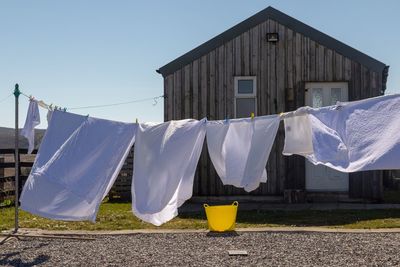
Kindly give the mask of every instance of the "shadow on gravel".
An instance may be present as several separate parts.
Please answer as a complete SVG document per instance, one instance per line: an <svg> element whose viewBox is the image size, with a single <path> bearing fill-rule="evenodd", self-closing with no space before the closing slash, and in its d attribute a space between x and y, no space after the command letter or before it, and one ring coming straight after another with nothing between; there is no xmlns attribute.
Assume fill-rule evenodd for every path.
<svg viewBox="0 0 400 267"><path fill-rule="evenodd" d="M25 252L29 254L28 250L36 250L49 245L47 244L49 243L40 243L39 245L32 247L18 248L18 246L14 249L18 250L17 252L13 252L5 253L0 254L0 266L36 266L40 264L44 263L50 259L49 255L45 255L41 254L31 261L27 261L25 262L21 259L22 257L21 252ZM5 247L10 244L6 242L0 246L4 248ZM19 242L24 242L20 240Z"/></svg>
<svg viewBox="0 0 400 267"><path fill-rule="evenodd" d="M13 253L1 254L0 263L1 266L7 265L6 266L12 265L10 266L36 266L44 263L50 259L50 257L46 255L41 255L37 256L34 260L25 262L22 261L21 257L19 252L11 252Z"/></svg>

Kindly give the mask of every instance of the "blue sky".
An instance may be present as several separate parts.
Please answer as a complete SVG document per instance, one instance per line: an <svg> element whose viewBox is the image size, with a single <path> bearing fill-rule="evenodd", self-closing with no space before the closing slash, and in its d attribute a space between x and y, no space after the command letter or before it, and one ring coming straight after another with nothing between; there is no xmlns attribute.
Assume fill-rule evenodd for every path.
<svg viewBox="0 0 400 267"><path fill-rule="evenodd" d="M270 5L291 16L391 66L387 85L389 93L400 92L400 36L398 27L400 26L400 1L394 0L377 1L361 0L337 0L333 1L309 0L249 1L240 0L209 0L189 1L185 0L109 1L96 0L90 1L71 0L65 1L38 0L34 1L0 1L0 101L12 92L15 83L19 83L22 91L50 103L65 107L74 107L112 103L152 97L163 94L163 79L155 70L186 52ZM152 101L114 107L86 110L75 110L76 113L123 121L132 122L137 118L141 121L163 121L163 103L154 106ZM13 98L11 97L0 103L0 126L13 127L14 121L14 109ZM21 98L20 124L23 125L28 102L26 98ZM43 111L42 121L46 121ZM45 122L39 127L47 127Z"/></svg>

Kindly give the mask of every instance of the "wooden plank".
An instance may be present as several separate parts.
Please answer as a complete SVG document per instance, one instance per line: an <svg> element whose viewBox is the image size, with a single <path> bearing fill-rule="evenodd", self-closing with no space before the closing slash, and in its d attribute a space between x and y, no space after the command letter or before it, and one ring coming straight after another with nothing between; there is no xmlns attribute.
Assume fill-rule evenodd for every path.
<svg viewBox="0 0 400 267"><path fill-rule="evenodd" d="M268 87L269 97L268 101L269 105L269 114L275 114L279 111L277 111L276 80L276 44L268 42L267 46L268 56L268 66L267 70L268 78ZM274 194L276 187L278 177L277 176L277 141L276 139L272 148L270 155L270 160L268 163L268 167L270 171L270 175L267 181L267 186L268 194ZM272 20L268 20L268 27L267 32L277 32L277 23Z"/></svg>
<svg viewBox="0 0 400 267"><path fill-rule="evenodd" d="M324 51L324 47L321 45L317 43L316 44L316 80L324 82L325 80L325 76L324 78L325 71L324 66L325 68L324 59L325 61Z"/></svg>
<svg viewBox="0 0 400 267"><path fill-rule="evenodd" d="M250 30L250 38L251 42L250 49L251 47L250 55L251 53L250 64L250 71L249 75L252 76L257 76L257 84L260 85L259 65L260 61L259 53L260 49L260 38L261 24L260 24ZM258 86L258 89L257 96L260 96L259 92L260 86Z"/></svg>
<svg viewBox="0 0 400 267"><path fill-rule="evenodd" d="M209 66L208 70L209 74L208 73L209 79L208 88L209 92L208 96L209 110L208 112L210 121L211 120L215 120L218 118L216 102L216 54L215 50L210 52L209 57Z"/></svg>
<svg viewBox="0 0 400 267"><path fill-rule="evenodd" d="M163 118L164 122L168 121L168 79L166 78L163 79L164 89L164 93L163 104L164 114Z"/></svg>
<svg viewBox="0 0 400 267"><path fill-rule="evenodd" d="M241 36L237 36L233 41L233 46L234 52L233 56L234 60L234 71L233 75L236 76L242 76L242 62L241 43Z"/></svg>
<svg viewBox="0 0 400 267"><path fill-rule="evenodd" d="M302 72L306 75L304 75L304 80L302 81L310 81L311 79L311 71L310 67L311 63L310 53L311 43L311 39L307 37L303 37L305 38L305 63L304 65L305 71Z"/></svg>
<svg viewBox="0 0 400 267"><path fill-rule="evenodd" d="M200 118L202 118L207 117L208 113L207 99L208 91L207 93L208 87L207 64L207 55L201 57L200 62L200 87L201 91L200 92L200 96L199 100L200 100L199 104L200 110Z"/></svg>
<svg viewBox="0 0 400 267"><path fill-rule="evenodd" d="M287 85L286 88L290 88L293 89L294 87L294 80L293 71L294 67L293 60L295 53L293 53L294 49L293 48L293 32L291 29L287 29L286 48L286 81Z"/></svg>
<svg viewBox="0 0 400 267"><path fill-rule="evenodd" d="M351 70L352 72L351 61L351 60L347 58L344 58L344 80L346 81L350 81L352 76L350 75L352 75Z"/></svg>
<svg viewBox="0 0 400 267"><path fill-rule="evenodd" d="M343 56L340 54L336 52L334 52L334 81L343 81L344 77L343 72Z"/></svg>
<svg viewBox="0 0 400 267"><path fill-rule="evenodd" d="M277 93L278 113L286 111L285 104L285 65L286 59L285 61L286 52L285 54L286 46L285 48L286 40L286 34L285 27L279 23L278 27L278 31L280 40L277 48L278 53L276 65L277 67L277 71L276 75L277 79ZM277 171L278 169L276 186L274 192L275 194L281 192L284 186L285 176L285 161L283 157L282 153L284 142L283 138L284 134L284 129L282 124L281 124L278 131L277 139Z"/></svg>
<svg viewBox="0 0 400 267"><path fill-rule="evenodd" d="M174 109L174 96L173 92L174 82L174 75L172 74L165 78L167 81L167 91L166 89L167 97L167 121L172 120L174 117L173 111Z"/></svg>
<svg viewBox="0 0 400 267"><path fill-rule="evenodd" d="M181 75L182 71L180 70L178 70L174 72L174 119L177 120L181 119L182 105L181 106L182 101L181 92Z"/></svg>
<svg viewBox="0 0 400 267"><path fill-rule="evenodd" d="M195 119L199 119L199 66L199 60L194 60L192 63L192 93L191 91L192 97L192 117ZM198 163L194 179L193 193L195 196L199 195L200 191L200 181L199 183L200 177L200 168Z"/></svg>
<svg viewBox="0 0 400 267"><path fill-rule="evenodd" d="M209 110L209 116L210 120L215 120L218 118L216 102L216 50L209 52L208 73L209 79L208 88L209 92L208 96ZM207 152L206 156L208 173L209 187L207 195L216 195L218 177L217 177L215 169Z"/></svg>
<svg viewBox="0 0 400 267"><path fill-rule="evenodd" d="M186 65L184 69L184 91L184 113L183 118L190 118L191 116L191 64L187 65Z"/></svg>
<svg viewBox="0 0 400 267"><path fill-rule="evenodd" d="M317 70L316 52L316 45L315 41L311 40L310 41L310 81L316 81L317 79L317 73L316 68Z"/></svg>
<svg viewBox="0 0 400 267"><path fill-rule="evenodd" d="M200 87L201 91L199 99L200 99L199 105L200 109L200 118L208 117L208 83L209 79L207 70L208 64L208 55L205 55L200 58ZM204 143L202 152L199 163L200 167L199 179L200 185L200 189L201 195L206 195L208 190L209 182L207 160L208 155L206 143Z"/></svg>
<svg viewBox="0 0 400 267"><path fill-rule="evenodd" d="M225 71L225 75L226 93L225 91L226 99L226 114L227 118L234 118L234 82L233 75L234 77L233 68L233 41L230 41L226 43L225 48L225 61L226 59L225 67L226 65Z"/></svg>
<svg viewBox="0 0 400 267"><path fill-rule="evenodd" d="M325 68L324 66L325 74L325 80L328 81L333 81L333 69L334 71L333 64L333 51L330 49L326 48L324 49L325 53Z"/></svg>
<svg viewBox="0 0 400 267"><path fill-rule="evenodd" d="M257 68L258 94L259 102L258 109L261 115L265 115L269 114L269 105L268 98L269 94L268 81L268 56L267 52L268 48L265 38L267 30L267 22L263 22L259 27L259 35L258 39L259 45L259 67Z"/></svg>
<svg viewBox="0 0 400 267"><path fill-rule="evenodd" d="M193 111L192 117L195 119L199 119L199 60L195 60L192 64L192 113Z"/></svg>
<svg viewBox="0 0 400 267"><path fill-rule="evenodd" d="M226 93L225 91L226 99L226 117L230 119L234 118L234 78L234 74L241 70L237 70L236 71L237 66L240 69L240 37L226 43L225 48L225 73ZM224 186L224 195L232 195L232 190L233 190L231 186Z"/></svg>
<svg viewBox="0 0 400 267"><path fill-rule="evenodd" d="M249 76L250 74L250 68L251 64L250 59L251 59L250 52L250 31L247 31L242 34L243 51L242 56L243 68L242 72L244 76Z"/></svg>
<svg viewBox="0 0 400 267"><path fill-rule="evenodd" d="M226 80L224 73L225 69L225 64L224 66L225 61L224 52L224 46L222 46L218 48L217 53L218 60L217 61L217 72L216 81L217 85L216 92L216 100L218 107L218 115L217 119L225 119L226 115L226 100L225 96L226 88L225 80Z"/></svg>

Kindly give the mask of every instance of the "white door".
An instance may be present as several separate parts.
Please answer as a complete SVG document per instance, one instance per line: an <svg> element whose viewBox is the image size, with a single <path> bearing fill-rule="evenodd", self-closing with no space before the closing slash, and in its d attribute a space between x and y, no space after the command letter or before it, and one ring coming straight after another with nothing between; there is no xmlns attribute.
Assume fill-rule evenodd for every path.
<svg viewBox="0 0 400 267"><path fill-rule="evenodd" d="M341 192L347 192L349 187L349 178L347 173L339 172L328 167L319 165L317 166L306 160L306 191L318 191ZM306 83L305 88L305 101L307 106L315 107L319 107L333 105L338 101L348 101L348 83Z"/></svg>

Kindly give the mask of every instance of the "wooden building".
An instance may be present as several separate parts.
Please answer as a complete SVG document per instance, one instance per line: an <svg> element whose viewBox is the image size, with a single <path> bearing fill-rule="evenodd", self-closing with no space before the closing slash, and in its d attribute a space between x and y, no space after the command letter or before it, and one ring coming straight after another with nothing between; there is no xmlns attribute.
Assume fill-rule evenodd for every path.
<svg viewBox="0 0 400 267"><path fill-rule="evenodd" d="M248 117L253 111L257 116L292 111L299 107L307 105L316 107L333 104L336 100L351 101L385 94L388 66L325 34L271 7L269 7L169 63L157 70L164 77L164 121L190 118L200 119L206 117L210 120L222 120L227 118ZM283 156L284 130L281 124L267 165L268 181L253 192L247 193L243 190L222 184L208 156L205 144L195 180L194 196L227 196L231 195L276 196L289 195L293 192L302 192L310 200L323 200L328 196L332 196L336 199L364 199L381 200L383 187L381 170L348 174L336 172L326 167L314 166L300 156Z"/></svg>

